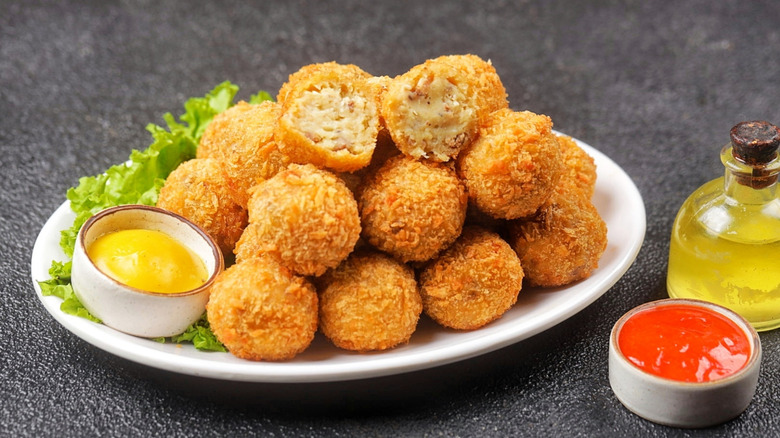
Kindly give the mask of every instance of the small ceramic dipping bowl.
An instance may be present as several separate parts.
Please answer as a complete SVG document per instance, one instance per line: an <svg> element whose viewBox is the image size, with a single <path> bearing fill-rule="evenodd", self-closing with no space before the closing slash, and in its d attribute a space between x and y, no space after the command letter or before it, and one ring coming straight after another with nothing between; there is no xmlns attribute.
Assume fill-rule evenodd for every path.
<svg viewBox="0 0 780 438"><path fill-rule="evenodd" d="M644 304L632 309L616 322L611 333L609 347L609 382L616 396L626 408L645 419L668 426L687 428L698 428L716 425L737 417L746 409L754 396L759 375L761 348L759 336L749 323L733 311L708 302L686 299L665 299Z"/></svg>
<svg viewBox="0 0 780 438"><path fill-rule="evenodd" d="M201 229L181 216L159 208L140 205L122 205L101 211L86 221L79 231L72 260L71 282L76 295L88 311L109 327L135 336L152 338L173 336L181 333L203 315L208 297L208 290L225 265L217 244ZM88 255L87 250L96 239L111 232L132 229L142 229L162 232L173 238L192 251L203 260L208 274L207 280L200 286L191 290L175 293L159 293L142 290L124 284L103 273Z"/></svg>

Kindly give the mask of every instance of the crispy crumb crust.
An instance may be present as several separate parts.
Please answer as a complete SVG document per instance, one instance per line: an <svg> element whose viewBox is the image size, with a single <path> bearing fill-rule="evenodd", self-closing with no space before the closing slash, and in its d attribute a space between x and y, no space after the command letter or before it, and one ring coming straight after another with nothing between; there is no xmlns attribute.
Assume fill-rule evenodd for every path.
<svg viewBox="0 0 780 438"><path fill-rule="evenodd" d="M509 227L510 243L521 259L529 285L549 287L561 286L589 277L598 266L599 259L607 247L607 226L594 206L584 194L574 187L561 185L555 192L551 199L532 217L510 222Z"/></svg>
<svg viewBox="0 0 780 438"><path fill-rule="evenodd" d="M196 158L182 163L169 175L160 191L156 205L161 208L177 213L198 225L214 239L224 254L231 254L247 223L247 210L241 205L239 190L218 161L210 158Z"/></svg>
<svg viewBox="0 0 780 438"><path fill-rule="evenodd" d="M501 316L514 305L521 290L524 272L519 258L510 245L493 232L481 227L469 226L464 229L462 234L456 242L420 272L420 287L425 313L443 326L461 330L472 330L483 326Z"/></svg>
<svg viewBox="0 0 780 438"><path fill-rule="evenodd" d="M515 219L533 214L550 196L561 176L561 154L557 139L552 130L552 122L549 117L526 111L516 112L508 108L492 113L487 125L480 132L479 138L462 153L458 160L459 173L468 187L469 195L481 211L499 219Z"/></svg>
<svg viewBox="0 0 780 438"><path fill-rule="evenodd" d="M236 246L235 254L238 262L262 253L268 253L280 260L283 265L302 275L320 276L326 269L335 267L349 255L358 239L361 229L357 205L352 193L339 178L327 171L318 169L312 165L291 164L288 168L253 188L248 206L249 216L249 225Z"/></svg>
<svg viewBox="0 0 780 438"><path fill-rule="evenodd" d="M448 161L454 157L477 136L479 126L476 105L476 99L468 84L471 79L466 73L443 59L427 60L427 61L392 79L387 86L387 90L382 99L381 113L386 126L398 148L405 154L417 158L427 158L441 162Z"/></svg>
<svg viewBox="0 0 780 438"><path fill-rule="evenodd" d="M554 135L548 116L510 111L506 91L491 63L473 55L451 55L432 59L395 78L371 75L356 66L333 63L310 64L291 74L278 93L278 102L253 105L241 102L215 117L203 134L196 161L180 166L183 175L173 175L161 194L164 203L181 204L180 212L205 228L216 225L210 234L231 236L237 263L220 275L207 310L215 334L238 357L254 360L288 360L307 348L318 326L337 347L362 352L384 350L408 342L423 310L443 326L463 330L478 328L497 318L514 304L519 290L524 285L559 286L590 276L606 246L606 227L590 202L596 180L594 161L569 137ZM368 129L362 129L360 116L348 117L365 102L353 100L368 94L377 109ZM320 132L324 125L327 132L356 131L375 140L367 159L359 142ZM514 219L520 210L531 211L536 191L545 200L525 218ZM305 140L278 127L285 110L289 123ZM407 104L406 112L398 110L413 88L417 106ZM410 143L431 140L431 152ZM425 310L421 291L424 281L427 290ZM452 117L442 127L439 113ZM490 134L489 144L474 147ZM322 138L318 147L311 147L318 135ZM436 109L427 112L428 100Z"/></svg>
<svg viewBox="0 0 780 438"><path fill-rule="evenodd" d="M444 164L418 160L403 155L399 155L389 159L376 173L369 175L360 193L359 203L363 228L363 237L373 246L394 256L404 262L414 261L419 262L428 260L455 240L460 234L465 217L468 199L463 185L453 170Z"/></svg>
<svg viewBox="0 0 780 438"><path fill-rule="evenodd" d="M275 102L267 101L254 105L242 101L214 117L206 128L198 146L197 158L218 158L241 193L243 206L248 200L248 190L254 185L271 177L290 163L289 157L282 153L273 136L282 108Z"/></svg>
<svg viewBox="0 0 780 438"><path fill-rule="evenodd" d="M422 310L422 302L412 268L378 252L361 251L354 253L335 269L329 271L318 281L320 304L320 330L339 348L356 351L368 351L385 350L408 342L415 329Z"/></svg>
<svg viewBox="0 0 780 438"><path fill-rule="evenodd" d="M356 65L350 64L341 64L334 62L324 62L305 65L295 72L289 75L287 81L281 86L277 96L277 103L284 105L289 95L295 90L301 88L301 83L319 75L323 72L334 72L345 77L354 77L366 79L371 78L371 75Z"/></svg>
<svg viewBox="0 0 780 438"><path fill-rule="evenodd" d="M207 316L212 330L219 341L223 343L232 354L240 358L257 361L278 361L291 359L310 345L318 327L318 297L313 285L303 277L297 276L270 257L256 257L231 266L219 275L211 288L207 309Z"/></svg>
<svg viewBox="0 0 780 438"><path fill-rule="evenodd" d="M475 100L475 106L480 126L484 125L491 113L509 106L508 96L498 74L490 61L486 61L478 56L471 54L464 55L452 55L442 56L435 59L451 64L462 72L469 78L467 91Z"/></svg>
<svg viewBox="0 0 780 438"><path fill-rule="evenodd" d="M383 86L381 82L369 81L370 77L354 66L326 62L293 75L279 95L283 98L281 115L274 135L284 153L297 163L309 163L339 172L348 172L357 170L368 165L375 147L380 125L379 107Z"/></svg>
<svg viewBox="0 0 780 438"><path fill-rule="evenodd" d="M564 168L560 183L565 184L572 185L580 190L588 199L592 198L595 191L595 185L597 177L597 172L594 159L581 148L576 143L571 137L563 135L557 136L561 152Z"/></svg>

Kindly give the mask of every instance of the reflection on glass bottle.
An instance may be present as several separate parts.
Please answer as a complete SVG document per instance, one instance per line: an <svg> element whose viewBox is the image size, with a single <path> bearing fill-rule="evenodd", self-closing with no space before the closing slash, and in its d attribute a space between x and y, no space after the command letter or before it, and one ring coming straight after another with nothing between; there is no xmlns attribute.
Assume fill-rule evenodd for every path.
<svg viewBox="0 0 780 438"><path fill-rule="evenodd" d="M730 308L743 316L758 330L768 330L780 327L780 194L778 190L780 129L766 122L743 122L731 129L731 142L721 150L721 160L725 167L725 175L701 186L684 202L674 222L671 238L667 282L668 293L671 297L702 299Z"/></svg>

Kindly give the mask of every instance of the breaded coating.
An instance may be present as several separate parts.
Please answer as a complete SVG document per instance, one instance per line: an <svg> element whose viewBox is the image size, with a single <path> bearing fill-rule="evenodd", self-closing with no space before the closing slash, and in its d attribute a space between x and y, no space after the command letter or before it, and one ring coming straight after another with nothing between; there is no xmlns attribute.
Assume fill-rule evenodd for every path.
<svg viewBox="0 0 780 438"><path fill-rule="evenodd" d="M338 172L351 172L368 165L375 147L380 124L380 86L367 80L368 76L361 75L354 66L345 66L334 63L323 63L294 76L279 93L283 99L281 116L274 135L284 153L295 162L303 164L309 163Z"/></svg>
<svg viewBox="0 0 780 438"><path fill-rule="evenodd" d="M354 253L336 268L327 272L319 281L320 317L320 331L338 347L355 351L366 351L385 350L408 342L417 325L422 309L422 304L413 269L382 253L373 251Z"/></svg>
<svg viewBox="0 0 780 438"><path fill-rule="evenodd" d="M499 318L514 305L521 290L524 273L520 260L509 244L493 232L481 227L470 226L463 229L463 233L456 242L420 272L420 287L425 313L442 326L462 330L473 330Z"/></svg>
<svg viewBox="0 0 780 438"><path fill-rule="evenodd" d="M303 277L297 276L270 257L256 257L233 265L219 275L211 288L209 300L206 307L208 321L213 332L232 354L240 358L258 361L278 361L290 359L306 349L314 337L318 324L318 297L313 285Z"/></svg>
<svg viewBox="0 0 780 438"><path fill-rule="evenodd" d="M383 97L381 111L385 125L397 146L404 154L417 158L429 158L435 161L445 162L458 155L461 150L476 138L479 127L476 97L469 87L469 82L473 79L462 70L443 59L435 59L416 66L390 81Z"/></svg>
<svg viewBox="0 0 780 438"><path fill-rule="evenodd" d="M555 192L552 198L532 217L510 222L509 227L510 243L520 258L525 271L526 279L529 285L547 287L562 286L589 277L598 266L599 259L607 247L607 227L597 210L586 196L575 188L561 185Z"/></svg>
<svg viewBox="0 0 780 438"><path fill-rule="evenodd" d="M244 229L242 234L234 247L235 263L239 263L265 253L268 245L262 240L260 238L258 234L258 225L249 223Z"/></svg>
<svg viewBox="0 0 780 438"><path fill-rule="evenodd" d="M509 108L508 96L499 76L490 61L486 61L476 55L468 54L466 55L453 55L443 56L437 59L450 63L460 70L470 78L468 85L468 92L475 96L477 114L480 125L484 124L491 113L500 109Z"/></svg>
<svg viewBox="0 0 780 438"><path fill-rule="evenodd" d="M300 88L299 83L306 81L324 71L334 71L343 76L348 77L358 77L366 79L373 77L358 66L351 64L341 64L334 62L326 62L324 63L317 63L305 65L295 72L289 75L287 82L284 83L277 94L277 102L283 105L286 101L289 94L294 90Z"/></svg>
<svg viewBox="0 0 780 438"><path fill-rule="evenodd" d="M370 86L374 88L374 91L378 96L380 100L380 108L381 106L381 101L384 97L389 85L393 79L388 76L369 76L371 77L366 77L366 81ZM385 129L385 124L380 110L380 129Z"/></svg>
<svg viewBox="0 0 780 438"><path fill-rule="evenodd" d="M360 235L361 228L357 205L353 195L341 180L333 174L310 165L291 164L288 168L253 188L248 206L250 225L237 245L236 255L239 262L258 254L265 253L273 255L285 266L302 275L320 276L329 268L335 267L351 253Z"/></svg>
<svg viewBox="0 0 780 438"><path fill-rule="evenodd" d="M549 197L560 179L562 170L560 149L555 135L552 131L552 122L549 117L526 111L516 112L509 109L502 109L492 114L485 127L481 129L479 138L462 152L458 160L458 169L468 188L469 196L483 212L500 219L515 219L533 214Z"/></svg>
<svg viewBox="0 0 780 438"><path fill-rule="evenodd" d="M375 76L367 79L367 82L372 86L379 97L380 120L380 126L377 138L377 143L371 161L370 166L374 167L374 170L384 163L385 160L391 156L400 154L400 152L394 143L390 134L386 127L385 120L381 113L381 104L387 91L388 87L392 80L389 76Z"/></svg>
<svg viewBox="0 0 780 438"><path fill-rule="evenodd" d="M220 273L212 286L206 310L213 334L238 358L260 361L290 360L308 348L319 329L337 348L362 353L383 351L409 343L424 312L439 325L453 330L475 330L500 318L515 305L523 286L559 287L591 276L607 246L607 227L591 200L596 184L596 161L572 138L555 132L549 116L510 109L506 90L491 61L467 54L441 56L428 60L395 77L371 75L356 65L326 62L307 65L292 73L278 91L277 102L249 103L242 101L215 116L204 130L194 159L184 162L169 175L160 192L157 205L190 219L213 237L232 265Z"/></svg>
<svg viewBox="0 0 780 438"><path fill-rule="evenodd" d="M464 186L458 178L454 170L444 164L421 160L402 155L398 155L389 159L378 171L367 178L359 197L359 201L364 237L371 245L405 262L419 262L428 260L454 241L460 233L464 222L468 200Z"/></svg>
<svg viewBox="0 0 780 438"><path fill-rule="evenodd" d="M220 160L223 166L238 187L245 206L248 199L248 189L274 175L290 163L290 159L281 152L273 136L281 110L277 103L268 101L255 105L243 101L215 116L207 126L201 139L197 152L197 158L212 158Z"/></svg>
<svg viewBox="0 0 780 438"><path fill-rule="evenodd" d="M595 185L597 177L596 167L594 159L583 150L571 137L564 135L557 135L564 165L564 168L560 184L571 184L578 188L585 194L588 199L592 198L595 191Z"/></svg>
<svg viewBox="0 0 780 438"><path fill-rule="evenodd" d="M182 163L169 175L160 191L156 206L174 212L188 219L199 226L214 239L224 254L231 254L247 223L248 215L240 200L241 196L238 189L217 160L209 158L195 158Z"/></svg>

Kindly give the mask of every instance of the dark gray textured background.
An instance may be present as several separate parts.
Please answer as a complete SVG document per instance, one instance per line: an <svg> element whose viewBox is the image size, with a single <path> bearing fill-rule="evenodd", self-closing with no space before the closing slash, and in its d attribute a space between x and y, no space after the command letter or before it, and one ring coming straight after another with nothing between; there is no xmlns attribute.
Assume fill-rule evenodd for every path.
<svg viewBox="0 0 780 438"><path fill-rule="evenodd" d="M763 333L764 359L757 395L745 413L734 421L703 431L686 431L654 425L626 411L613 395L607 381L607 341L612 324L632 306L664 297L668 238L676 210L692 190L723 172L717 154L733 124L750 118L780 122L780 3L771 1L570 1L376 2L153 2L57 2L3 1L0 5L0 280L0 436L518 436L699 436L763 436L780 433L780 331ZM367 381L311 385L253 385L225 383L165 373L117 358L87 344L60 326L37 301L30 278L31 249L39 230L80 175L92 175L126 159L132 148L144 148L151 142L144 125L161 122L163 112L180 113L185 98L201 95L225 79L241 85L240 99L262 88L274 94L289 74L304 64L331 60L357 64L373 74L397 75L427 58L456 53L474 53L493 61L510 95L511 107L551 115L556 128L595 146L623 167L640 189L647 209L647 237L635 265L608 293L585 310L551 330L491 354L431 370Z"/></svg>

